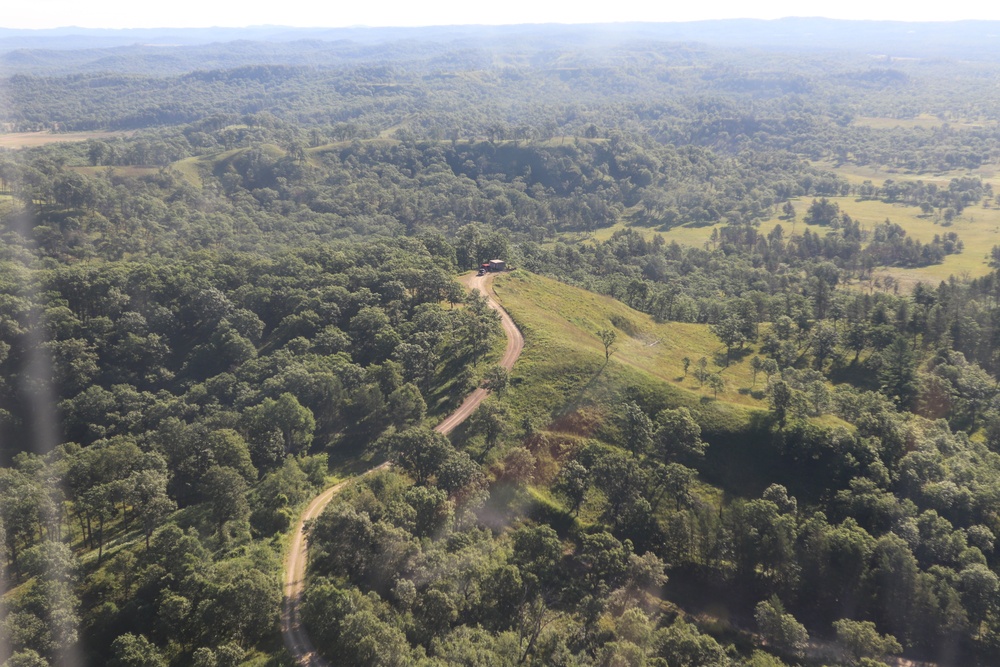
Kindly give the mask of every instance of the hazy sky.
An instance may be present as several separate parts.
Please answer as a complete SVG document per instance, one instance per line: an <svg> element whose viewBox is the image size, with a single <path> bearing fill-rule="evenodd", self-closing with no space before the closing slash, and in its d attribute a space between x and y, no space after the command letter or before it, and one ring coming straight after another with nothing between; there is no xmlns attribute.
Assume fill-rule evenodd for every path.
<svg viewBox="0 0 1000 667"><path fill-rule="evenodd" d="M892 1L878 2L855 0L812 4L788 0L686 2L682 0L659 0L615 2L552 0L507 0L496 2L440 0L302 1L246 0L238 3L198 0L11 0L0 15L0 28L50 28L70 25L95 28L244 26L270 24L274 25L338 27L356 25L385 26L409 26L455 24L567 23L633 21L684 21L721 18L779 18L789 16L823 16L833 18L924 21L975 19L1000 19L1000 4L988 3L970 4L928 3Z"/></svg>

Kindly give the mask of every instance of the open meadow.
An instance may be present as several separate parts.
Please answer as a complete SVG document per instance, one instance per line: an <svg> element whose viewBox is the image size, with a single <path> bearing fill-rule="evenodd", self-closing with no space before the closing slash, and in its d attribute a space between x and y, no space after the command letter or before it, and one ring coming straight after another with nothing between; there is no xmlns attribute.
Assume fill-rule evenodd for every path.
<svg viewBox="0 0 1000 667"><path fill-rule="evenodd" d="M0 148L15 149L34 147L66 142L80 142L92 139L105 139L115 137L130 136L133 132L116 131L70 132L56 132L42 131L40 132L26 132L4 133L0 134Z"/></svg>
<svg viewBox="0 0 1000 667"><path fill-rule="evenodd" d="M855 196L827 197L862 225L863 229L870 229L887 220L902 226L911 237L924 243L930 243L936 235L955 232L964 244L964 252L947 256L942 263L916 268L880 267L876 275L893 277L904 291L919 282L937 283L950 277L973 278L989 274L989 253L994 245L1000 245L1000 208L978 205L967 208L946 227L938 215L925 215L916 207L873 200L861 200ZM628 227L649 239L660 233L668 242L675 241L683 246L702 247L709 243L713 230L724 225L687 224L664 229L651 226L633 225L623 219L614 225L588 233L566 234L567 240L604 242L616 232ZM965 172L920 175L892 173L871 168L851 166L832 169L855 185L869 180L878 187L887 179L902 180L919 180L946 185L953 178L969 174ZM776 215L758 225L761 233L766 235L780 224L787 235L800 235L808 226L802 221L815 197L802 197L791 200L797 214L794 220L780 218ZM1000 190L1000 176L996 169L984 169L974 173ZM822 233L822 228L813 226L812 231Z"/></svg>
<svg viewBox="0 0 1000 667"><path fill-rule="evenodd" d="M552 395L565 396L567 390L577 390L581 395L601 384L600 375L626 372L643 374L686 395L677 397L680 403L729 403L741 406L767 408L759 392L763 387L763 377L758 377L755 385L749 363L752 354L747 354L725 366L725 348L705 324L672 322L657 323L649 316L611 298L566 285L550 278L519 271L499 278L495 285L495 293L524 332L528 349L514 374L536 374L537 379L527 383L534 393L558 383L573 383L579 386L563 387ZM692 373L701 357L707 358L709 372L721 374L727 387L716 397L707 384L700 386ZM604 347L595 332L613 326L617 335L610 358L605 364ZM550 401L541 395L530 399L535 405L549 405ZM686 357L692 361L685 377L682 361Z"/></svg>

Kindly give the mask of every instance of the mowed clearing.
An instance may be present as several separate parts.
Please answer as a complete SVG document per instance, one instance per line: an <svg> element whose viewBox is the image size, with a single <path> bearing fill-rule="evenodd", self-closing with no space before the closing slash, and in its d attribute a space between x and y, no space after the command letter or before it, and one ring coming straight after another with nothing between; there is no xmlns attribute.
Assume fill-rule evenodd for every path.
<svg viewBox="0 0 1000 667"><path fill-rule="evenodd" d="M132 132L122 131L67 132L63 133L44 131L40 132L31 132L9 133L0 134L0 148L16 149L41 146L55 143L74 142L80 142L92 139L104 139L122 136L128 136Z"/></svg>
<svg viewBox="0 0 1000 667"><path fill-rule="evenodd" d="M969 207L947 227L937 223L933 217L922 216L919 208L870 200L863 201L849 195L848 197L827 197L869 230L887 219L901 226L915 239L925 243L931 242L935 235L956 232L966 248L962 253L947 256L942 263L918 268L882 267L877 271L877 275L891 275L905 288L922 281L936 283L953 275L960 278L975 278L989 273L988 256L992 247L1000 244L1000 208ZM668 242L675 241L684 246L703 247L709 242L713 230L724 225L683 225L664 230L655 227L631 225L623 221L589 234L566 235L576 240L606 241L617 231L631 227L649 240L658 233ZM779 224L787 235L801 235L806 228L821 235L826 231L823 227L806 225L802 220L814 198L804 197L792 201L796 211L796 220L781 219L776 216L759 224L761 234L768 234Z"/></svg>
<svg viewBox="0 0 1000 667"><path fill-rule="evenodd" d="M894 277L906 287L920 281L938 282L951 276L975 278L989 273L988 255L993 246L1000 244L1000 209L977 205L969 207L947 227L936 223L934 217L923 216L918 208L875 201L861 201L848 197L835 199L841 207L865 226L870 226L887 218L903 227L914 238L924 242L932 240L934 235L952 231L957 233L966 247L963 253L946 257L943 263L914 269L891 267L882 272ZM830 169L853 184L859 185L867 180L879 188L888 178L897 181L921 181L946 187L953 178L976 176L992 186L995 193L1000 192L1000 165L984 165L975 171L959 170L937 173L910 173L887 170L869 166L843 165L839 166L817 163L817 167ZM800 218L811 201L804 198L797 207Z"/></svg>
<svg viewBox="0 0 1000 667"><path fill-rule="evenodd" d="M519 389L515 400L523 401L529 409L545 408L551 411L561 409L566 396L577 396L581 402L610 398L603 393L630 383L627 377L641 376L673 386L679 404L714 403L766 408L766 401L751 394L753 375L749 366L750 353L725 367L725 348L711 332L707 325L675 322L657 323L649 316L611 298L522 271L498 276L494 284L495 295L525 334L525 352L514 371ZM700 387L693 375L697 362L702 356L708 360L708 371L721 374L727 388L716 397L707 385ZM604 347L595 332L604 328L614 328L618 336L610 360L606 365ZM685 378L682 361L685 356L691 360L691 366ZM754 394L763 389L763 378L758 376Z"/></svg>

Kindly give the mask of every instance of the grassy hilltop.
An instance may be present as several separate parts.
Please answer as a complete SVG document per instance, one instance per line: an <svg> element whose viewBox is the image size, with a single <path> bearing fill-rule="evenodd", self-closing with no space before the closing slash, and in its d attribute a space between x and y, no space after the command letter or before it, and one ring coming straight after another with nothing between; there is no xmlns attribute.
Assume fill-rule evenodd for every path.
<svg viewBox="0 0 1000 667"><path fill-rule="evenodd" d="M755 386L749 363L750 354L734 355L729 365L725 365L725 347L709 329L708 325L676 322L657 323L648 315L635 310L616 300L522 271L497 279L494 291L525 334L529 350L514 372L523 389L517 396L523 406L550 410L553 414L573 410L573 403L564 403L562 397L575 396L578 402L607 399L618 385L632 383L650 386L662 383L661 392L673 402L691 407L713 406L712 410L720 413L745 414L747 408L767 408L762 395L762 378L758 377ZM707 384L700 386L693 373L698 360L706 357L709 371L719 373L726 381L726 389L715 397ZM611 327L617 334L610 359L606 362L603 346L595 332ZM682 360L686 357L691 360L691 367L685 376Z"/></svg>

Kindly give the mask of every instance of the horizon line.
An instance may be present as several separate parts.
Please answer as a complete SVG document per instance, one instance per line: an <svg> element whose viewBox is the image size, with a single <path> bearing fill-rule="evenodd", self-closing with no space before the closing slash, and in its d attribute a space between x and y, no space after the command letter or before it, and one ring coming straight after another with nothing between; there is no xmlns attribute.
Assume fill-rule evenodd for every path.
<svg viewBox="0 0 1000 667"><path fill-rule="evenodd" d="M650 26L681 25L738 22L774 23L793 20L847 23L881 24L950 25L965 23L1000 23L1000 19L877 19L790 15L774 18L746 17L732 17L662 21L639 20L563 22L556 21L487 23L462 22L456 23L433 23L422 25L384 25L362 24L340 25L299 25L262 23L246 25L210 25L190 26L162 25L119 27L94 26L90 27L72 24L40 28L11 27L0 25L0 31L34 33L77 30L82 31L111 31L116 32L162 30L191 31L202 30L257 30L272 29L295 30L350 30L409 29L413 30L439 28L502 28L550 26L583 27L641 25Z"/></svg>

